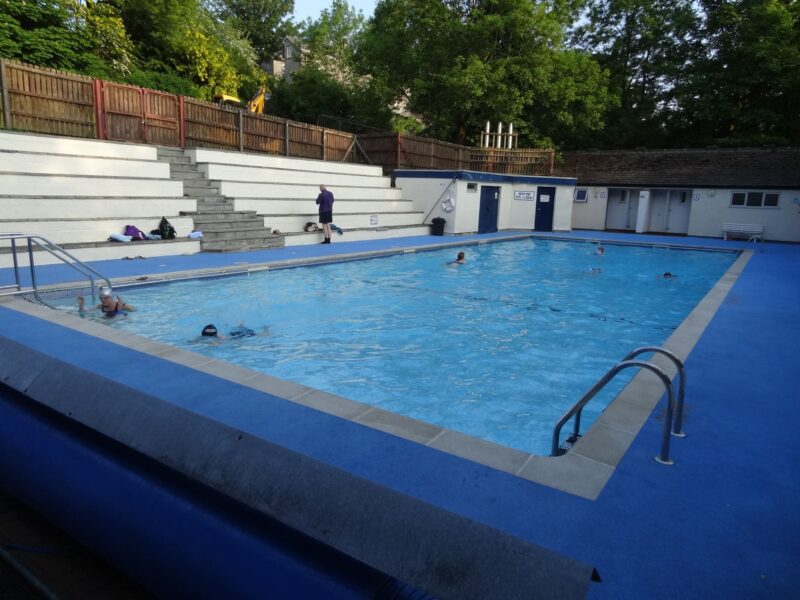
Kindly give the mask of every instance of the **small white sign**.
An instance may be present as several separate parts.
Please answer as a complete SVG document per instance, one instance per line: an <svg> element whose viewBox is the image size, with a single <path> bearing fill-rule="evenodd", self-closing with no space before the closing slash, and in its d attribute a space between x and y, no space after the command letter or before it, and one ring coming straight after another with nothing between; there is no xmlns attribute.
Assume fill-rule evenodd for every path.
<svg viewBox="0 0 800 600"><path fill-rule="evenodd" d="M550 201L550 196L548 195L541 195L539 199L539 202L544 203L549 203Z"/></svg>
<svg viewBox="0 0 800 600"><path fill-rule="evenodd" d="M694 192L692 196L692 200L695 201L699 201L700 197L700 196L699 192Z"/></svg>
<svg viewBox="0 0 800 600"><path fill-rule="evenodd" d="M605 191L601 191L599 195L599 196L601 199L605 199L606 197L606 193Z"/></svg>
<svg viewBox="0 0 800 600"><path fill-rule="evenodd" d="M527 201L534 201L535 197L533 191L515 191L514 196L514 200Z"/></svg>
<svg viewBox="0 0 800 600"><path fill-rule="evenodd" d="M372 215L370 215L370 225L378 225L378 215L376 214Z"/></svg>

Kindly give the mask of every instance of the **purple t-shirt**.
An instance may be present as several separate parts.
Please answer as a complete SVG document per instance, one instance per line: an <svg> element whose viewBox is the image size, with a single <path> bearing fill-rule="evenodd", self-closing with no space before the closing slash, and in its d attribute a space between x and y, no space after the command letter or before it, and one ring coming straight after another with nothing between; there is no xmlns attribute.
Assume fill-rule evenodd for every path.
<svg viewBox="0 0 800 600"><path fill-rule="evenodd" d="M316 204L319 205L319 212L332 212L332 208L334 201L334 197L332 193L328 190L323 190L318 196L316 200Z"/></svg>

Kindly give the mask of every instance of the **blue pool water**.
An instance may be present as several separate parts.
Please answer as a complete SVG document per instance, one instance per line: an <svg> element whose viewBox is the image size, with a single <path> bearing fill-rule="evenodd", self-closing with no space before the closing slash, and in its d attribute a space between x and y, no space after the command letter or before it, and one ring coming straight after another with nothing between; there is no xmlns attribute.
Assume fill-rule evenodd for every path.
<svg viewBox="0 0 800 600"><path fill-rule="evenodd" d="M662 344L735 260L733 254L609 245L604 257L594 255L594 244L533 240L523 240L466 247L467 264L448 267L446 262L455 258L455 249L259 273L248 276L180 282L126 291L125 300L140 309L130 316L102 322L157 340L521 450L547 455L554 422L609 368L636 346ZM224 334L242 322L263 335L213 344L197 338L204 325L212 323ZM622 377L589 405L584 413L584 431L625 382ZM679 275L671 281L656 277L666 271Z"/></svg>

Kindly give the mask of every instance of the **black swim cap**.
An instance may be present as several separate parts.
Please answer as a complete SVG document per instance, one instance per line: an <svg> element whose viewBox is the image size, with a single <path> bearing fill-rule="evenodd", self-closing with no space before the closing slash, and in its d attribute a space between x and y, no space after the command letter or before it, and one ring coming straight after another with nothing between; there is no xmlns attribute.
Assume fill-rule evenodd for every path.
<svg viewBox="0 0 800 600"><path fill-rule="evenodd" d="M204 327L202 331L202 336L206 336L213 337L217 335L217 329L213 324L209 324Z"/></svg>

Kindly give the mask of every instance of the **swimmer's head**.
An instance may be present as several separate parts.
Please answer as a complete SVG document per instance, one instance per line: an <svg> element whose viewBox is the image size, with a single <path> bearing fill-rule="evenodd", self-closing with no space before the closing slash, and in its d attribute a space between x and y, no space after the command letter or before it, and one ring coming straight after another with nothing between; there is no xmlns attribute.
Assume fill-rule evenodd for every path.
<svg viewBox="0 0 800 600"><path fill-rule="evenodd" d="M217 328L212 324L207 324L203 329L201 335L208 337L217 337Z"/></svg>
<svg viewBox="0 0 800 600"><path fill-rule="evenodd" d="M107 287L102 287L104 288L101 288L99 293L100 297L111 297L112 293L111 289Z"/></svg>
<svg viewBox="0 0 800 600"><path fill-rule="evenodd" d="M465 254L462 250L462 252L459 252L457 256L457 260L464 260L465 258Z"/></svg>
<svg viewBox="0 0 800 600"><path fill-rule="evenodd" d="M665 272L663 275L663 278L666 279L670 279L674 276L669 272Z"/></svg>

